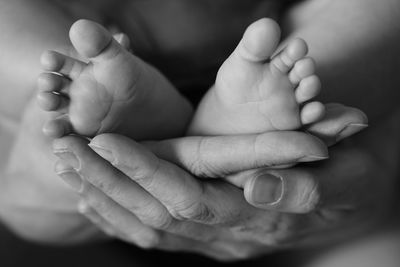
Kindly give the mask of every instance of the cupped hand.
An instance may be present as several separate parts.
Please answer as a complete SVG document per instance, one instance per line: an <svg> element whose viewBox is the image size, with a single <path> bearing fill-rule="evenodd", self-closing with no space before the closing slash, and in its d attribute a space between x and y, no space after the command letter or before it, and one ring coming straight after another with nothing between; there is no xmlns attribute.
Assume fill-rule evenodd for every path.
<svg viewBox="0 0 400 267"><path fill-rule="evenodd" d="M393 180L392 166L386 157L376 156L388 154L383 144L393 145L395 129L381 133L382 127L372 131L373 139L370 135L360 136L361 141L341 144L331 152L331 160L321 163L296 167L289 170L271 169L271 166L294 164L299 161L310 161L326 157L326 151L323 145L312 136L297 132L269 133L255 136L198 138L193 137L164 141L158 145L152 144L141 145L121 136L113 135L102 135L93 139L90 145L98 154L88 147L86 141L75 137L67 137L54 143L54 150L61 159L57 166L58 174L77 190L82 198L81 211L107 233L143 247L194 251L221 259L245 258L283 248L319 244L327 240L347 238L350 234L365 230L374 222L373 218L388 206ZM247 199L251 202L261 194L268 195L272 202L260 204L265 209L259 209L249 205L243 197L243 192L237 187L217 179L197 179L193 175L208 176L212 177L223 176L243 183ZM335 138L325 138L333 140L341 139L363 127L365 118L355 116L349 122L348 116L340 117ZM386 137L376 146L372 142L377 134ZM258 183L262 176L275 181ZM379 175L387 179L375 179ZM318 129L317 124L310 131ZM385 169L379 166L384 163Z"/></svg>

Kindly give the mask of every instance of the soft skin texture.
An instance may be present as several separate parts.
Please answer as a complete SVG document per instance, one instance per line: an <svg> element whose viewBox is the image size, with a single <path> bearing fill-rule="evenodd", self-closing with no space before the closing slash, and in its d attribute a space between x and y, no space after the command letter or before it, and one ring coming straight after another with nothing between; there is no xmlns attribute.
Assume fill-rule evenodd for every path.
<svg viewBox="0 0 400 267"><path fill-rule="evenodd" d="M24 127L16 138L16 144L10 152L10 159L2 176L2 198L0 212L2 220L19 235L25 238L39 242L64 243L74 243L92 239L98 236L91 225L77 213L76 209L78 202L78 197L63 182L56 178L52 167L55 161L55 157L49 157L47 153L51 153L50 141L42 134L40 125L44 123L46 117L35 104L31 102L32 108L24 117ZM327 140L337 140L336 136L344 138L361 129L356 126L365 122L365 117L358 111L351 109L346 111L341 108L342 112L332 112L335 117L334 121L336 126L331 128L329 133L321 130L321 135L325 136ZM321 142L317 140L317 146L310 146L318 149L318 151L308 151L309 144L304 142L304 137L309 139L308 135L302 134L303 138L299 139L297 143L292 134L283 139L280 135L274 134L281 144L295 141L294 146L287 146L286 158L279 157L274 161L274 165L282 161L288 164L288 157L301 158L306 154L326 156L326 149L322 150L323 154L318 153L323 148ZM298 151L298 146L305 148L304 154L292 155L294 149ZM261 163L254 159L246 164L259 167ZM187 146L180 141L181 149L193 150L193 146ZM220 162L226 165L227 171L231 171L233 165L228 162ZM229 141L222 137L220 146L229 145ZM246 147L247 153L253 154L252 150ZM31 175L33 168L39 175ZM270 145L265 147L277 146L275 142ZM203 152L194 159L203 157ZM27 151L25 147L29 147L33 150ZM275 155L274 151L270 151L271 156ZM316 132L320 128L315 124ZM241 163L241 153L238 154ZM351 130L344 131L344 127ZM42 149L44 145L48 151ZM194 146L195 153L198 146ZM212 149L207 154L213 153ZM356 124L355 128L350 124ZM241 136L237 140L243 140ZM262 146L260 151L266 148ZM254 137L249 139L255 141ZM273 159L262 159L270 161ZM7 136L12 136L12 132ZM259 157L264 157L261 153Z"/></svg>
<svg viewBox="0 0 400 267"><path fill-rule="evenodd" d="M35 84L36 75L40 72L38 59L41 52L47 49L65 45L68 29L74 18L54 7L47 5L49 1L5 0L0 2L2 39L0 51L8 51L1 54L0 67L2 73L1 86L2 90L1 105L1 137L0 142L2 150L1 167L1 219L23 237L37 241L59 243L77 241L82 225L90 225L76 214L76 198L66 186L56 179L51 169L55 159L50 156L50 141L42 136L40 128L45 121L40 113L29 105ZM304 37L310 46L310 55L316 59L321 79L324 85L324 98L330 101L334 100L361 107L367 112L375 129L379 123L397 106L399 90L392 86L400 83L398 72L400 64L398 51L399 43L398 30L399 2L395 0L376 1L372 0L337 1L309 0L301 2L296 8L289 9L284 20L286 36L290 35ZM164 47L163 37L157 39L165 51L176 53L182 49L187 52L185 56L195 55L194 59L203 59L202 54L192 52L195 47L199 53L204 46L198 47L199 42L213 48L206 51L225 51L242 32L234 33L234 27L219 27L217 32L224 33L229 29L228 37L223 39L222 49L214 49L214 45L220 42L208 43L206 36L223 36L219 34L211 34L203 23L195 20L200 17L209 19L209 13L205 8L198 18L188 11L183 18L177 17L176 24L163 24L178 35L182 35L182 28L176 27L188 18L193 19L195 23L183 24L190 33L197 33L195 25L200 25L201 33L194 35L199 39L172 40ZM379 181L391 184L390 175L381 175L387 170L391 170L398 160L397 156L388 152L396 149L399 134L393 137L385 133L372 136L367 139L363 153L355 155L363 162L364 155L376 155L380 158L367 166L372 169L368 174L386 178ZM220 19L221 13L215 12L209 25L231 25L232 20L226 18ZM241 27L245 27L258 16L265 16L259 12L239 19ZM133 19L128 9L122 9L125 15L119 22L127 22ZM371 145L380 141L390 143L387 151L380 150L380 142L371 149ZM238 16L248 13L241 11L228 13ZM83 16L93 19L97 17L84 12ZM136 33L135 28L127 28L128 33ZM15 32L19 32L23 39L15 38ZM206 61L216 55L207 53ZM379 170L373 168L375 162L379 162ZM51 42L42 36L52 36ZM32 31L31 26L40 32ZM358 150L356 144L351 148ZM230 5L233 1L224 1ZM164 17L163 21L168 21L168 17ZM184 0L189 5L194 3ZM25 49L28 42L30 49ZM348 171L342 176L347 177ZM377 232L382 228L376 227ZM342 154L338 150L339 158Z"/></svg>
<svg viewBox="0 0 400 267"><path fill-rule="evenodd" d="M40 106L47 111L53 111L48 115L52 117L44 127L44 132L48 135L56 138L73 133L91 137L97 134L110 132L123 134L137 140L148 139L146 140L169 138L183 135L192 115L192 108L187 99L180 95L173 85L157 70L130 52L129 47L125 47L104 27L90 20L79 20L70 27L70 39L74 48L81 57L88 59L87 63L73 57L47 50L40 59L45 72L40 75L38 81L39 93L38 98ZM120 42L129 43L128 37L124 35Z"/></svg>
<svg viewBox="0 0 400 267"><path fill-rule="evenodd" d="M227 58L218 71L215 83L207 93L199 104L188 131L188 135L220 135L257 133L280 130L295 130L304 125L313 123L324 116L324 106L319 102L311 102L318 94L321 88L320 80L315 74L315 63L313 59L306 56L308 49L306 42L299 38L291 40L281 51L276 51L280 38L280 27L274 20L263 18L251 24L246 30L241 40L231 55Z"/></svg>
<svg viewBox="0 0 400 267"><path fill-rule="evenodd" d="M285 248L304 248L330 244L354 237L375 225L390 209L394 190L397 153L395 149L389 149L400 130L390 127L393 119L380 127L388 126L383 132L379 127L354 138L354 142L344 142L332 148L329 161L296 167L286 170L261 167L275 164L280 157L283 165L289 162L285 149L267 158L269 146L251 162L240 161L235 152L222 151L217 147L220 142L232 146L234 151L239 142L230 140L225 137L205 137L201 140L191 137L163 142L156 147L151 144L140 145L122 136L108 134L96 136L87 147L87 141L74 137L68 137L54 141L53 149L60 159L56 170L66 182L71 184L82 199L81 212L106 232L143 247L173 250L191 250L224 260L243 259ZM188 172L200 176L228 176L238 171L229 164L236 161L241 169L253 169L255 161L260 168L235 175L244 176L246 181L264 174L279 176L284 180L284 192L280 199L266 210L256 209L248 204L237 187L214 181L197 179ZM289 136L285 142L297 142L310 146L310 140L295 132L286 132ZM269 142L283 145L282 140L271 132L257 137L260 143ZM198 150L204 153L213 150L211 154L220 154L220 161L199 160ZM257 195L258 186L252 188L247 182L244 186L248 200ZM371 136L384 135L390 142L371 142ZM311 154L321 156L316 146ZM83 180L77 187L77 174ZM183 142L185 147L194 149L182 149ZM268 187L260 190L268 192ZM386 180L375 179L379 176ZM297 157L291 160L295 164Z"/></svg>

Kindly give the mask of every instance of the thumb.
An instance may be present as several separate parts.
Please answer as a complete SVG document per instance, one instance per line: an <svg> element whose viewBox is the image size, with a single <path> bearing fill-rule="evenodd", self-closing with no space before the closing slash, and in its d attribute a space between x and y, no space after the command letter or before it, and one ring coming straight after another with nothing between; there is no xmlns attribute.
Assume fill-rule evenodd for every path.
<svg viewBox="0 0 400 267"><path fill-rule="evenodd" d="M215 178L224 176L244 170L285 165L293 165L299 162L308 162L322 160L328 158L328 152L326 146L317 138L305 133L290 131L282 131L278 132L271 132L255 135L225 136L199 137L186 137L158 142L151 142L143 143L155 154L161 158L174 163L195 175L201 177Z"/></svg>

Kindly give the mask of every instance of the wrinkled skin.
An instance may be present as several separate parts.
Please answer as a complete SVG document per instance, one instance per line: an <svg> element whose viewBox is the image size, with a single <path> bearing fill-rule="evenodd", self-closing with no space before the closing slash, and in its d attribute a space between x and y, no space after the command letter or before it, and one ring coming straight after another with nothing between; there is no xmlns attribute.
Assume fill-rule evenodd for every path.
<svg viewBox="0 0 400 267"><path fill-rule="evenodd" d="M394 144L398 130L393 127L393 120L388 120L386 124L332 147L329 160L323 162L303 164L290 169L271 168L265 166L294 164L301 157L288 153L294 145L300 153L315 155L326 152L316 138L297 132L271 133L255 136L201 138L191 137L141 145L122 136L107 134L98 136L90 142L90 146L99 153L101 157L86 145L88 141L75 137L68 137L55 141L53 149L60 158L56 170L65 179L78 173L85 183L75 188L83 199L79 210L106 233L142 247L184 251L190 250L208 255L214 258L228 260L248 258L286 248L314 246L344 240L367 230L384 216L390 205L393 192L396 151ZM281 200L272 205L252 206L247 201L252 202L254 189L253 179L263 173L270 173L281 177L286 187ZM252 152L241 149L241 158L235 153L246 140L257 140L257 144L264 144L254 158ZM323 124L312 126L309 131L323 135L329 144L345 131L333 131L329 134L321 134ZM244 187L245 199L242 190L218 179L199 180L195 177L224 177L231 181L236 181ZM212 158L199 157L198 152L208 155L218 155ZM353 123L358 124L366 123L358 116ZM337 129L343 129L344 120L339 122ZM282 148L272 154L269 150L275 147ZM233 148L229 150L221 149L221 145Z"/></svg>

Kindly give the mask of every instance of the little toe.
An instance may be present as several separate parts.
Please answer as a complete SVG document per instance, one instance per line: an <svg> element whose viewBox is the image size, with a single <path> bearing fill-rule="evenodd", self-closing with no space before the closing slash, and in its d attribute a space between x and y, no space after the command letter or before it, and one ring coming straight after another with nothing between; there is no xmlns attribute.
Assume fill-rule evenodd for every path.
<svg viewBox="0 0 400 267"><path fill-rule="evenodd" d="M236 50L239 56L248 61L257 62L263 62L270 59L277 46L280 39L280 29L277 23L272 20L267 18L263 18L251 24L244 33L243 37Z"/></svg>
<svg viewBox="0 0 400 267"><path fill-rule="evenodd" d="M315 62L312 58L308 57L305 57L296 62L289 74L289 79L293 84L297 84L303 79L314 74L315 72Z"/></svg>
<svg viewBox="0 0 400 267"><path fill-rule="evenodd" d="M320 102L315 101L317 102L311 102L304 105L300 113L300 118L303 125L311 124L312 123L316 122L324 117L325 113L325 106Z"/></svg>
<svg viewBox="0 0 400 267"><path fill-rule="evenodd" d="M296 101L300 104L310 100L317 96L320 93L321 89L321 83L319 77L315 75L311 75L301 80L295 92Z"/></svg>
<svg viewBox="0 0 400 267"><path fill-rule="evenodd" d="M306 43L303 39L297 38L293 40L282 50L282 51L275 56L273 58L271 61L272 65L276 67L279 70L284 73L286 73L293 68L294 64L308 53L308 47Z"/></svg>
<svg viewBox="0 0 400 267"><path fill-rule="evenodd" d="M87 20L82 19L78 21L73 24L70 30L70 39L77 52L85 57L89 58L93 61L100 61L106 59L113 58L120 53L123 49L107 30L103 27L97 23Z"/></svg>
<svg viewBox="0 0 400 267"><path fill-rule="evenodd" d="M43 128L43 133L47 136L54 138L59 138L69 134L72 133L72 126L68 119L66 115L63 115L55 119L46 122Z"/></svg>
<svg viewBox="0 0 400 267"><path fill-rule="evenodd" d="M54 51L47 51L42 54L40 61L43 68L47 71L56 72L66 76L72 79L76 79L84 69L87 64L71 57L62 54Z"/></svg>

